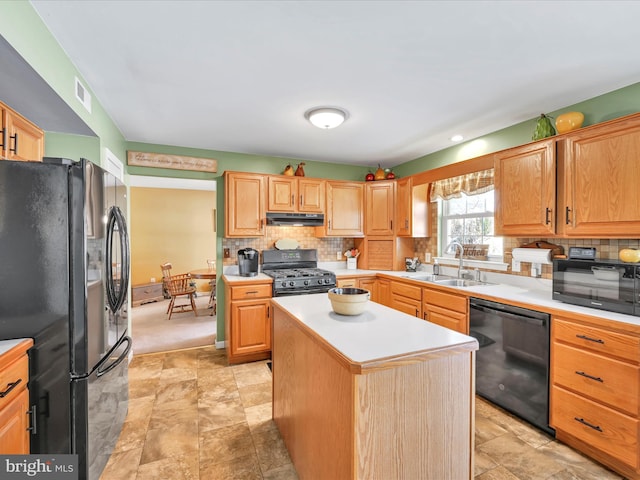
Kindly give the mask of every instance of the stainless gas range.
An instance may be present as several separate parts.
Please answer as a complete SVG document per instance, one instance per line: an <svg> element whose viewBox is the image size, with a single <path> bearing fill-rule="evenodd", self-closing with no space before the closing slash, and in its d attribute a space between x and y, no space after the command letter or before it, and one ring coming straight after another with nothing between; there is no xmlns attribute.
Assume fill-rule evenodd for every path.
<svg viewBox="0 0 640 480"><path fill-rule="evenodd" d="M317 293L324 293L336 286L336 278L333 272L317 268L317 250L310 249L277 250L263 250L262 255L262 273L274 278L272 296L299 295Z"/></svg>

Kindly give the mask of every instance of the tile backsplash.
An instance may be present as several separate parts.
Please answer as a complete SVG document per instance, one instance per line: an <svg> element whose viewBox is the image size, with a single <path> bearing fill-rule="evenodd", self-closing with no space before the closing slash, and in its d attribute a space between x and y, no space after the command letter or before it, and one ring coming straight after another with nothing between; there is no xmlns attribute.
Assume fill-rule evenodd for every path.
<svg viewBox="0 0 640 480"><path fill-rule="evenodd" d="M283 226L266 226L266 235L263 237L249 238L223 238L223 248L229 248L230 252L230 258L225 258L223 264L226 265L236 265L237 256L236 258L237 250L250 247L260 251L268 249L274 249L276 241L282 239L293 239L297 240L300 248L318 249L318 262L333 262L337 261L337 252L343 252L354 246L354 242L352 238L319 238L314 236L316 227ZM344 256L340 260L346 260Z"/></svg>
<svg viewBox="0 0 640 480"><path fill-rule="evenodd" d="M223 248L229 248L231 257L224 259L223 265L235 265L237 250L250 247L260 251L275 248L275 241L285 238L298 240L300 248L318 249L318 262L337 262L336 252L343 252L354 246L354 238L321 238L315 237L315 227L274 226L266 226L266 236L254 238L223 238ZM510 264L512 260L511 249L536 241L544 240L563 247L566 255L570 247L574 246L587 247L596 247L598 258L603 259L617 259L619 250L626 248L640 248L640 239L594 239L524 238L504 237L504 262ZM424 264L426 252L430 253L433 259L437 254L437 233L428 238L415 238L414 243L415 254ZM512 272L510 267L506 273L523 276L530 276L530 264L522 262L520 272ZM542 265L542 278L552 279L552 265ZM431 233L438 231L437 215L432 215Z"/></svg>

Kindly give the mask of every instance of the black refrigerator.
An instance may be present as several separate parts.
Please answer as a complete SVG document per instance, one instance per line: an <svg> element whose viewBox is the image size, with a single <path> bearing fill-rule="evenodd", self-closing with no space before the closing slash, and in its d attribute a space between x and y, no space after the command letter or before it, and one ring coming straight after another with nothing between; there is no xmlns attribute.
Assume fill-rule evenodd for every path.
<svg viewBox="0 0 640 480"><path fill-rule="evenodd" d="M31 454L78 454L79 479L98 480L115 445L127 413L128 395L127 371L131 340L128 334L129 243L125 218L126 206L126 188L117 178L84 158L77 162L65 159L45 158L43 162L20 162L0 160L0 339L32 337L35 344L29 352L30 374L29 384L30 408Z"/></svg>

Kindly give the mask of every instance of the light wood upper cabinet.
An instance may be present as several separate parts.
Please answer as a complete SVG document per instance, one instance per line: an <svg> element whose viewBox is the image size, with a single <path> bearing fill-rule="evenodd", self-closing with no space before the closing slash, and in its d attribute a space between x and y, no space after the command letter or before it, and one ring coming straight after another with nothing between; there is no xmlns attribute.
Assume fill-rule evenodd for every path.
<svg viewBox="0 0 640 480"><path fill-rule="evenodd" d="M0 103L0 115L2 119L2 128L0 131L0 158L23 161L41 161L44 153L44 132L34 124L4 104Z"/></svg>
<svg viewBox="0 0 640 480"><path fill-rule="evenodd" d="M555 235L556 201L556 176L555 139L549 139L500 152L495 155L495 234L508 236L521 235Z"/></svg>
<svg viewBox="0 0 640 480"><path fill-rule="evenodd" d="M325 209L325 197L326 181L324 180L299 177L298 180L298 199L299 197L298 209L300 212L311 213L324 213Z"/></svg>
<svg viewBox="0 0 640 480"><path fill-rule="evenodd" d="M640 196L637 189L640 184L640 113L572 132L558 143L559 173L559 194L558 203L560 208L558 228L562 235L594 238L627 237L637 238L640 234Z"/></svg>
<svg viewBox="0 0 640 480"><path fill-rule="evenodd" d="M265 175L241 172L225 172L225 237L256 237L265 235Z"/></svg>
<svg viewBox="0 0 640 480"><path fill-rule="evenodd" d="M320 179L297 177L277 176L273 175L268 177L268 201L267 210L271 212L292 212L315 213L324 213L325 195L325 181Z"/></svg>
<svg viewBox="0 0 640 480"><path fill-rule="evenodd" d="M365 210L366 214L365 229L366 235L393 235L395 188L396 181L380 181L376 182L367 182L365 185Z"/></svg>
<svg viewBox="0 0 640 480"><path fill-rule="evenodd" d="M325 224L321 227L316 227L316 236L322 236L351 237L364 237L364 184L360 182L334 181L326 181L326 207Z"/></svg>
<svg viewBox="0 0 640 480"><path fill-rule="evenodd" d="M429 237L429 221L430 223L429 211L428 190L429 184L425 183L418 185L414 185L412 177L405 177L396 181L395 222L395 234L399 236L408 237Z"/></svg>

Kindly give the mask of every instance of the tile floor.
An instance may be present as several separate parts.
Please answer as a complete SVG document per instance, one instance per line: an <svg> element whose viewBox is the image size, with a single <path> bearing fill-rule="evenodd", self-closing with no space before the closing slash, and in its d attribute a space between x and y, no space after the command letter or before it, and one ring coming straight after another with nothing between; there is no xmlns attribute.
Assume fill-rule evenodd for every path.
<svg viewBox="0 0 640 480"><path fill-rule="evenodd" d="M130 364L130 396L129 413L117 446L100 480L247 480L251 479L286 480L298 478L279 433L271 419L271 375L265 361L228 367L224 353L212 347L136 356ZM535 429L479 398L476 403L476 438L475 479L480 480L526 480L542 479L565 480L618 480L622 478Z"/></svg>

